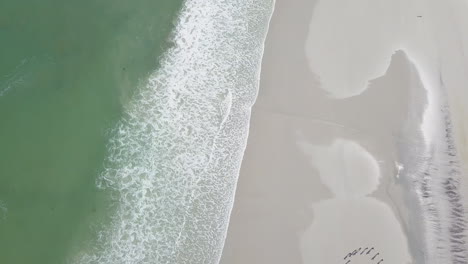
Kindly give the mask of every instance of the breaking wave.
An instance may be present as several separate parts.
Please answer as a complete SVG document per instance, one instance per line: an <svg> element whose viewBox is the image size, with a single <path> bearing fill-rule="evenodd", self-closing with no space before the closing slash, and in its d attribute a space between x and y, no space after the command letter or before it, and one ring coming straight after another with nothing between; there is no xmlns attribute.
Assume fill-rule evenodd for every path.
<svg viewBox="0 0 468 264"><path fill-rule="evenodd" d="M241 162L246 143L251 109L257 94L260 66L265 36L274 4L272 0L187 0L180 13L173 36L174 47L168 50L161 60L161 67L152 74L147 83L130 102L123 117L114 130L108 147L109 155L106 167L98 181L100 187L109 190L115 195L116 207L111 223L99 232L97 241L77 255L73 263L218 263L222 251Z"/></svg>

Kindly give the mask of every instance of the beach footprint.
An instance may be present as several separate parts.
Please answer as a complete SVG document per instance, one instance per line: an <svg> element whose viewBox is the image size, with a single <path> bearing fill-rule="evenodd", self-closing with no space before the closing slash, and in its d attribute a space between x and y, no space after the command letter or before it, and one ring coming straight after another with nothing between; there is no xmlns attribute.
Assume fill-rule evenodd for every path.
<svg viewBox="0 0 468 264"><path fill-rule="evenodd" d="M303 264L320 263L341 263L346 264L357 263L361 264L368 263L411 263L406 239L398 221L390 207L386 204L368 195L378 189L381 174L378 162L369 152L356 142L345 139L337 138L328 146L314 145L304 140L298 142L299 147L310 159L311 165L319 171L321 180L335 197L312 204L314 219L306 229L300 238Z"/></svg>

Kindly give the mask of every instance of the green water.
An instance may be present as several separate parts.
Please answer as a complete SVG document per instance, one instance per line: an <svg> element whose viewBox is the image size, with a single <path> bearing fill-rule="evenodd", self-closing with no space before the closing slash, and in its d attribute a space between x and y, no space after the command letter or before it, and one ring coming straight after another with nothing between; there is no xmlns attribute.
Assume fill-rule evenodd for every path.
<svg viewBox="0 0 468 264"><path fill-rule="evenodd" d="M85 244L93 238L92 225L105 217L110 199L106 193L96 188L95 180L102 168L106 153L107 132L119 118L125 104L151 71L158 67L157 58L170 45L167 40L182 1L178 0L9 0L0 0L0 264L21 264L25 263L44 264L63 263Z"/></svg>

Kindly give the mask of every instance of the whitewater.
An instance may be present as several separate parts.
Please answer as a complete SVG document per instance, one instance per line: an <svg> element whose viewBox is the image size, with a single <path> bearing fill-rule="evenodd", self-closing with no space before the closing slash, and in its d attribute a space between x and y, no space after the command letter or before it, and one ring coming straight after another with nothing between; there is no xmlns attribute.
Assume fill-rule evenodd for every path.
<svg viewBox="0 0 468 264"><path fill-rule="evenodd" d="M124 116L113 130L109 144L107 161L97 183L99 187L111 192L116 203L115 210L110 223L97 230L97 239L73 257L70 263L204 263L218 263L222 252L241 163L247 140L251 108L257 95L263 46L274 4L274 0L187 0L181 10L171 38L173 45L160 60L160 66L126 107Z"/></svg>

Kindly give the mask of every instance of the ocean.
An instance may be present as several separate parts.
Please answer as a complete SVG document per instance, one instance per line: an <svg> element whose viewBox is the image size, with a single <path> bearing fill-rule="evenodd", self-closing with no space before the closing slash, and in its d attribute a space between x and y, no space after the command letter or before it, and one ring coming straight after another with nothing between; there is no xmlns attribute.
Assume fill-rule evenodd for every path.
<svg viewBox="0 0 468 264"><path fill-rule="evenodd" d="M30 1L26 4L19 1L3 0L0 6L0 263L48 263L218 263L223 246L240 166L247 138L251 108L257 95L263 45L274 0L186 0L136 0Z"/></svg>

